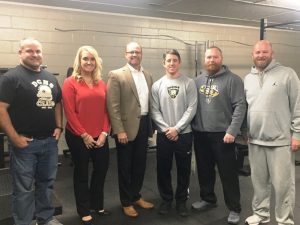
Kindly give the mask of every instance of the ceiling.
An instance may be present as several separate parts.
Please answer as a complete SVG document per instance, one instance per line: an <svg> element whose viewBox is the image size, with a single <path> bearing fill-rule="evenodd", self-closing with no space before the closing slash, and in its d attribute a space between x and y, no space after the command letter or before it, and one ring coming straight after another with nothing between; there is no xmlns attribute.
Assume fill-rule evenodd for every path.
<svg viewBox="0 0 300 225"><path fill-rule="evenodd" d="M12 2L57 7L70 8L84 10L127 14L153 17L174 19L186 21L211 22L216 23L242 25L259 27L261 19L264 18L266 27L281 24L280 28L300 31L300 0L11 0L8 2Z"/></svg>

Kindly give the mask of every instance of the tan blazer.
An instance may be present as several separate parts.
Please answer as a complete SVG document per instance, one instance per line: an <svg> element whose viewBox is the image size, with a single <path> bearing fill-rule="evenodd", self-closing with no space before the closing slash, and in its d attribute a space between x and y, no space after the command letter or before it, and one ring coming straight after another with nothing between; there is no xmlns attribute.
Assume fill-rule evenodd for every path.
<svg viewBox="0 0 300 225"><path fill-rule="evenodd" d="M141 115L141 107L136 87L132 76L130 70L127 65L119 69L111 71L108 76L107 91L107 107L110 119L111 126L112 130L112 135L116 135L121 132L126 132L129 142L135 139L138 132ZM151 87L153 82L152 77L148 72L144 71L145 78L148 85L149 93L149 111L151 108L151 103L150 105L151 97ZM151 137L153 133L152 128L151 119L149 115L149 136Z"/></svg>

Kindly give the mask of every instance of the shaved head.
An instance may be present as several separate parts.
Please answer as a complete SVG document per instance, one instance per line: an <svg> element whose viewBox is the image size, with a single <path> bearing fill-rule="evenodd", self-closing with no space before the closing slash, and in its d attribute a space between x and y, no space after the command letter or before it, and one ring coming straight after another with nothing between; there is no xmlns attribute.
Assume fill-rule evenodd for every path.
<svg viewBox="0 0 300 225"><path fill-rule="evenodd" d="M252 54L252 58L257 70L262 71L270 64L273 58L273 53L272 44L267 40L259 40L261 41L257 41L255 45L253 47Z"/></svg>

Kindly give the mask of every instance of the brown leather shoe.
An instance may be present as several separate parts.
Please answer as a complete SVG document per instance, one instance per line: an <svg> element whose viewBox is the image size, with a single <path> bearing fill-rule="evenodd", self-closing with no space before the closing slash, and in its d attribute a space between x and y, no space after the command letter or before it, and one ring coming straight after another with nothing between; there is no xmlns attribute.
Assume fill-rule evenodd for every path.
<svg viewBox="0 0 300 225"><path fill-rule="evenodd" d="M138 216L138 214L136 210L135 210L133 206L129 206L127 207L123 207L123 211L126 216L132 217L134 218Z"/></svg>
<svg viewBox="0 0 300 225"><path fill-rule="evenodd" d="M154 204L151 203L144 200L145 199L140 198L139 200L134 203L142 208L147 209L152 209L154 208Z"/></svg>

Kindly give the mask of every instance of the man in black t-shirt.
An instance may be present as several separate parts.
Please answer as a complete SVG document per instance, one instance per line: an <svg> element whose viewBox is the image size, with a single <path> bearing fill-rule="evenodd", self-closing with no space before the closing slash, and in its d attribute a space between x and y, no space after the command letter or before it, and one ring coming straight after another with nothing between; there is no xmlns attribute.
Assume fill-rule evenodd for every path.
<svg viewBox="0 0 300 225"><path fill-rule="evenodd" d="M61 90L57 80L51 73L41 69L42 59L42 47L39 41L31 38L28 38L21 41L19 51L20 65L10 70L1 77L0 84L0 126L9 138L9 147L11 159L11 169L13 184L13 197L12 202L14 225L30 225L35 215L38 225L63 225L53 217L54 209L51 203L51 198L54 180L56 176L58 152L57 143L62 131L62 119Z"/></svg>

